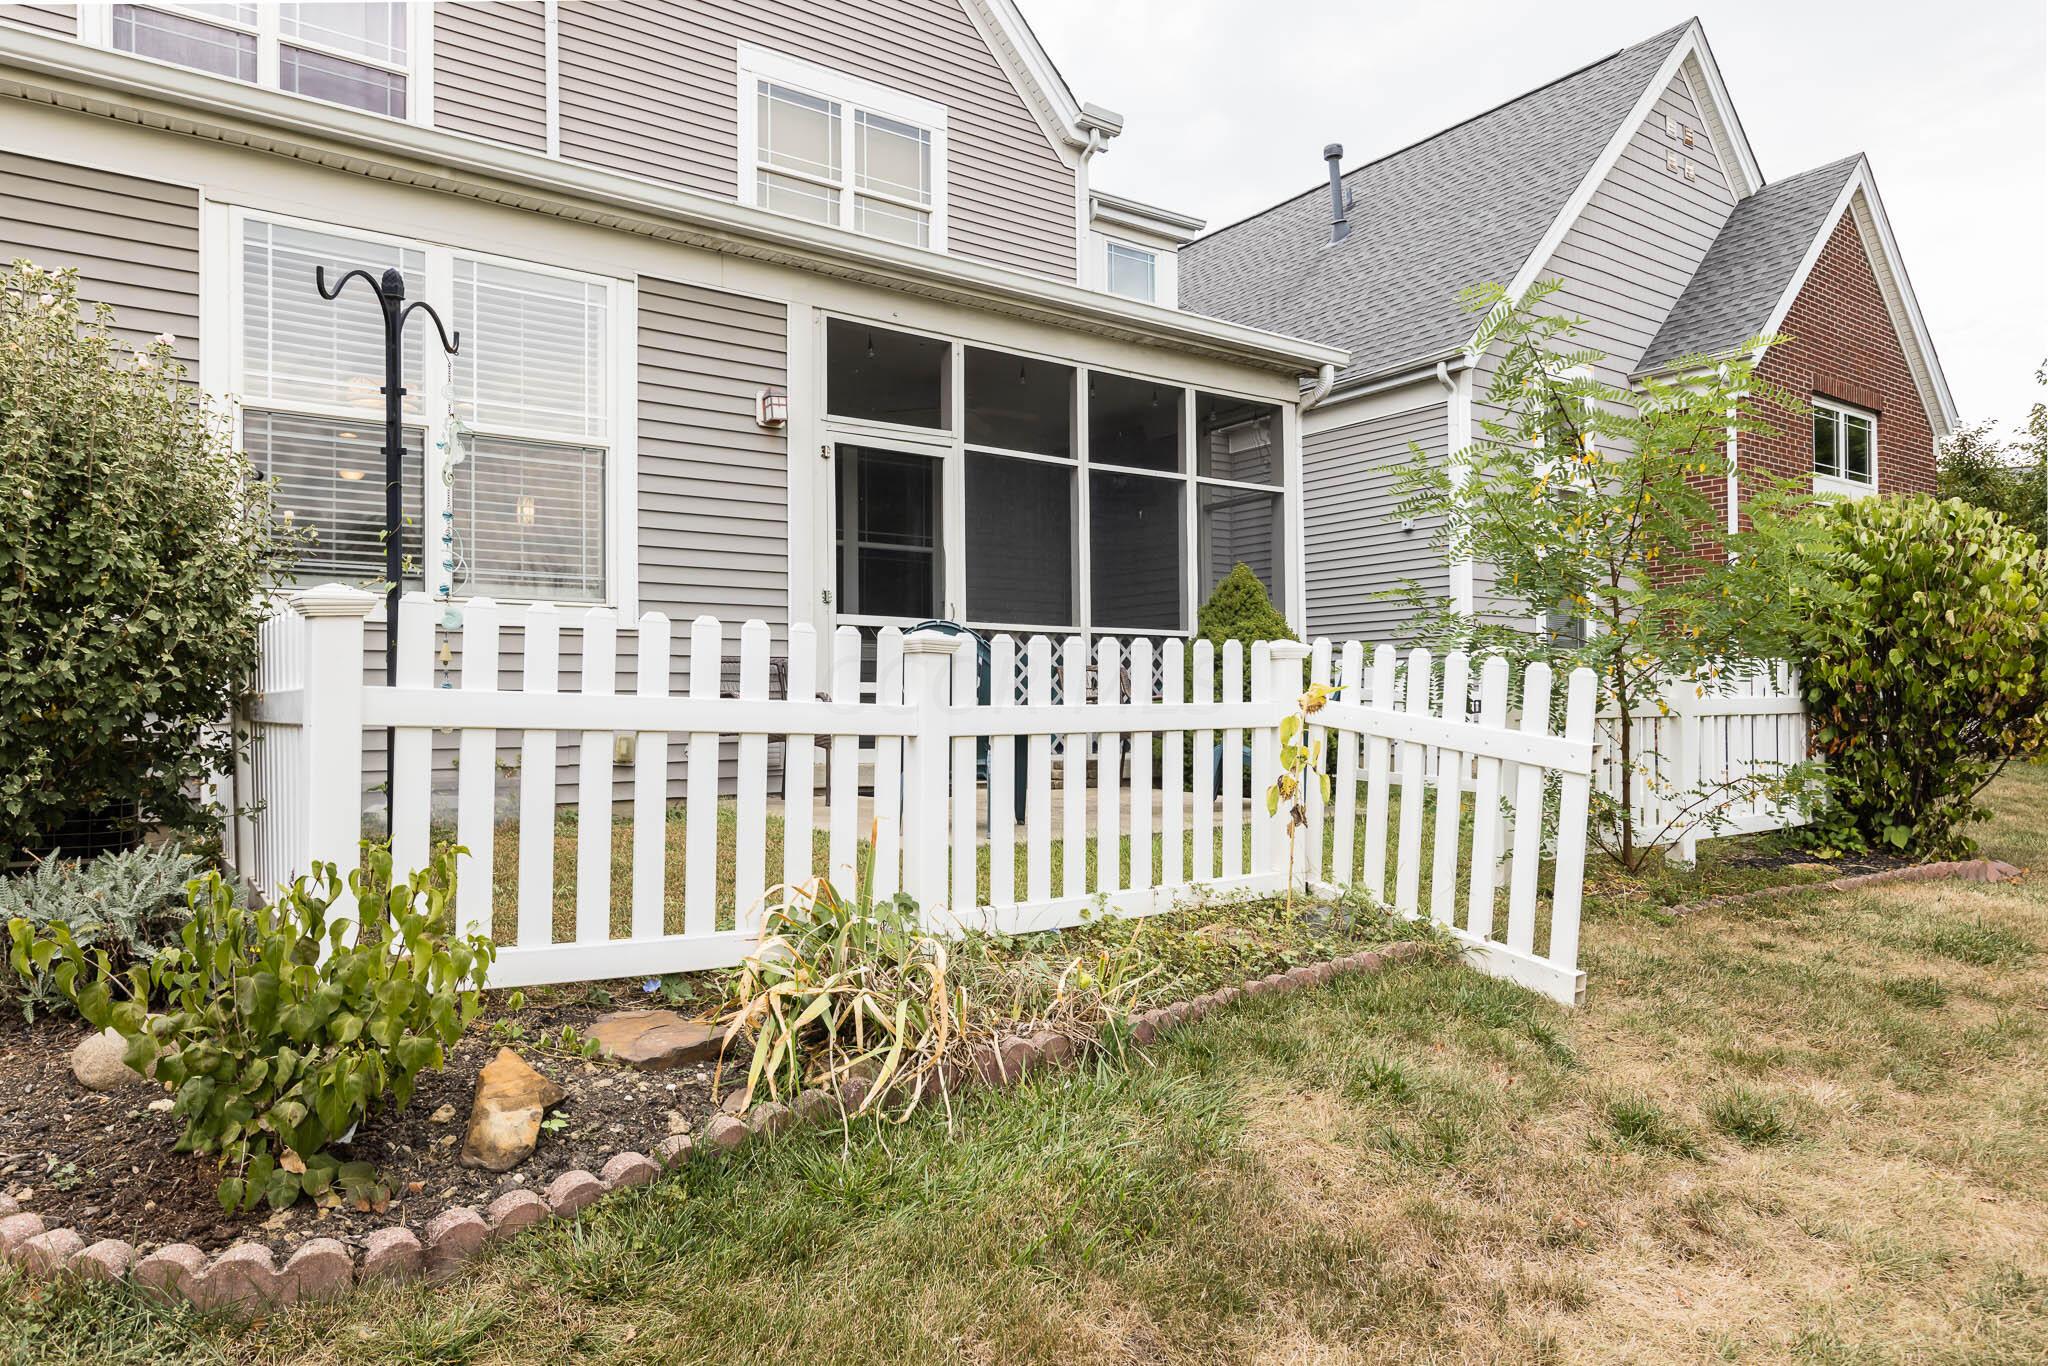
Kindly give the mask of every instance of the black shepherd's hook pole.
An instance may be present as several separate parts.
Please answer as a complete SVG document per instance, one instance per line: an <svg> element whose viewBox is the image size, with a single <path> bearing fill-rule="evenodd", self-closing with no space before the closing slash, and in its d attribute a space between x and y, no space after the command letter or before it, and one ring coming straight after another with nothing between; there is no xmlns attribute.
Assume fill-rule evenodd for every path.
<svg viewBox="0 0 2048 1366"><path fill-rule="evenodd" d="M324 267L316 267L316 288L324 300L334 301L351 280L360 277L378 298L383 322L385 423L383 455L385 459L385 548L387 591L385 657L387 686L395 684L403 574L403 399L406 392L403 383L402 338L405 324L415 311L423 311L434 324L446 354L459 354L460 331L451 336L436 311L424 301L405 302L405 280L397 268L386 269L380 282L363 269L347 270L331 290L326 285ZM387 766L391 761L391 736L387 731Z"/></svg>

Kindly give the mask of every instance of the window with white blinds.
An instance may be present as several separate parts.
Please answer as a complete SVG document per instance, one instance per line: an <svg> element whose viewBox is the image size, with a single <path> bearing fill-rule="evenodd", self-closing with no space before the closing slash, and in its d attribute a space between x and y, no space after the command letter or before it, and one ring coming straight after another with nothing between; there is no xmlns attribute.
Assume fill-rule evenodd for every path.
<svg viewBox="0 0 2048 1366"><path fill-rule="evenodd" d="M190 0L157 0L153 3L80 7L80 35L85 41L244 82L271 85L282 90L399 119L407 119L412 68L411 8L400 0L354 3L195 3Z"/></svg>
<svg viewBox="0 0 2048 1366"><path fill-rule="evenodd" d="M296 577L375 586L384 576L383 353L381 314L370 291L355 281L333 302L319 298L313 272L324 265L331 285L350 269L403 272L410 297L432 303L462 340L457 358L445 360L429 319L415 315L405 336L406 436L403 542L410 586L448 581L454 594L577 602L606 601L615 364L613 286L607 282L452 250L239 215L241 272L234 388L241 398L243 445L259 469L276 480L279 513L311 534ZM457 460L451 471L428 482L423 453L446 447Z"/></svg>
<svg viewBox="0 0 2048 1366"><path fill-rule="evenodd" d="M276 505L281 515L309 535L296 575L301 582L335 580L361 585L380 584L384 576L383 344L380 311L370 292L354 282L333 302L320 298L315 271L324 266L330 286L351 268L367 269L374 277L395 266L411 281L425 281L425 254L418 248L251 218L243 229L238 393L241 399L243 447L259 470L276 481ZM402 533L411 584L418 584L423 506L420 429L408 430L403 492L408 522ZM406 341L405 362L408 376L420 375L424 348L416 327ZM406 397L409 418L422 415L417 389Z"/></svg>
<svg viewBox="0 0 2048 1366"><path fill-rule="evenodd" d="M596 601L605 598L605 521L609 292L601 283L458 256L454 258L454 321L465 339L455 367L457 412L472 433L451 485L455 538L454 584L456 592L565 601Z"/></svg>

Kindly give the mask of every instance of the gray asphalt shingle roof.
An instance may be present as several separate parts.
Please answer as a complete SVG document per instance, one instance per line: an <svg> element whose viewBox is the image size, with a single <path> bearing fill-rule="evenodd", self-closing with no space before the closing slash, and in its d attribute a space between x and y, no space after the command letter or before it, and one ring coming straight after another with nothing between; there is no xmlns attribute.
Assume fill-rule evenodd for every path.
<svg viewBox="0 0 2048 1366"><path fill-rule="evenodd" d="M1187 245L1179 254L1179 302L1187 310L1345 347L1352 355L1339 385L1444 356L1469 340L1476 322L1456 301L1459 289L1482 282L1508 283L1538 244L1687 27L1682 24L1436 135L1346 173L1342 181L1353 200L1350 238L1330 245L1328 183Z"/></svg>
<svg viewBox="0 0 2048 1366"><path fill-rule="evenodd" d="M1738 203L1639 363L1638 373L1655 370L1689 355L1724 351L1762 331L1861 158L1852 156L1767 185Z"/></svg>

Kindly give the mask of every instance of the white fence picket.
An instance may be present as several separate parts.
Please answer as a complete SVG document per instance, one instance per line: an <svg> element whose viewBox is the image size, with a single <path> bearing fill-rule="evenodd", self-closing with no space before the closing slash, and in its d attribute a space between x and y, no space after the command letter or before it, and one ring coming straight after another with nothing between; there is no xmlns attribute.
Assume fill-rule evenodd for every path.
<svg viewBox="0 0 2048 1366"><path fill-rule="evenodd" d="M720 736L714 731L692 730L686 748L684 910L686 935L707 936L718 928L718 801ZM715 617L699 616L692 622L689 670L689 698L704 701L718 698L723 660L723 627Z"/></svg>
<svg viewBox="0 0 2048 1366"><path fill-rule="evenodd" d="M1358 735L1353 731L1327 728L1325 732L1336 747L1335 804L1332 839L1332 881L1347 886L1353 880L1355 864L1358 763ZM1339 679L1339 699L1357 701L1363 687L1363 652L1359 641L1345 642L1342 649Z"/></svg>
<svg viewBox="0 0 2048 1366"><path fill-rule="evenodd" d="M903 887L901 824L905 745L901 736L878 735L874 740L872 850L870 855L875 896L885 898L895 895ZM879 705L901 705L904 699L903 635L896 627L885 627L877 634L875 699Z"/></svg>
<svg viewBox="0 0 2048 1366"><path fill-rule="evenodd" d="M1544 776L1542 768L1533 763L1519 763L1514 808L1513 855L1506 936L1507 947L1515 953L1529 955L1533 944L1541 856ZM1551 671L1547 664L1534 663L1525 671L1520 730L1525 735L1541 735L1547 733L1550 711Z"/></svg>
<svg viewBox="0 0 2048 1366"><path fill-rule="evenodd" d="M1425 798L1424 777L1425 747L1412 740L1402 743L1399 758L1401 786L1394 909L1412 918L1418 911L1422 821ZM1431 656L1426 650L1416 649L1410 653L1405 678L1405 712L1410 717L1427 716L1433 669Z"/></svg>
<svg viewBox="0 0 2048 1366"><path fill-rule="evenodd" d="M785 888L800 888L811 878L814 856L815 734L797 733L784 736L783 772L784 810L784 859L781 877ZM815 629L808 623L794 623L789 627L786 696L807 701L815 699L818 655Z"/></svg>
<svg viewBox="0 0 2048 1366"><path fill-rule="evenodd" d="M1431 919L1441 925L1451 925L1456 917L1456 890L1458 859L1462 837L1463 780L1468 758L1463 746L1440 745L1437 750L1435 799L1436 815L1432 854ZM1446 655L1442 678L1441 719L1456 726L1468 724L1469 657L1460 651Z"/></svg>
<svg viewBox="0 0 2048 1366"><path fill-rule="evenodd" d="M950 855L951 889L949 904L956 909L972 908L978 903L976 794L977 740L970 736L956 736L951 743L951 832ZM970 705L977 699L978 657L973 640L959 636L951 653L951 679L947 697L956 705Z"/></svg>
<svg viewBox="0 0 2048 1366"><path fill-rule="evenodd" d="M1130 732L1130 803L1129 836L1131 853L1128 886L1138 890L1149 890L1156 885L1153 837L1153 732L1141 729ZM1139 715L1148 710L1153 700L1153 644L1149 639L1139 638L1132 640L1129 650L1130 680L1130 704Z"/></svg>
<svg viewBox="0 0 2048 1366"><path fill-rule="evenodd" d="M1028 741L1025 821L1027 844L1026 896L1035 903L1050 900L1053 894L1051 869L1052 827L1052 735L1033 732ZM1054 645L1049 638L1039 634L1028 641L1028 705L1034 708L1048 708L1053 701Z"/></svg>
<svg viewBox="0 0 2048 1366"><path fill-rule="evenodd" d="M767 734L748 731L739 735L736 746L737 768L735 824L734 899L737 929L755 929L761 924L766 886ZM759 703L767 700L771 638L766 622L755 619L744 622L740 635L740 699Z"/></svg>
<svg viewBox="0 0 2048 1366"><path fill-rule="evenodd" d="M407 879L426 867L429 851L432 784L432 731L424 727L397 728L393 748L389 797L391 849L394 879ZM430 687L435 619L427 594L420 592L406 593L401 610L396 680L400 687L425 688Z"/></svg>
<svg viewBox="0 0 2048 1366"><path fill-rule="evenodd" d="M1386 902L1386 864L1389 805L1389 772L1393 747L1384 731L1368 734L1365 743L1367 790L1362 885L1377 901ZM1368 698L1369 705L1385 713L1394 712L1396 656L1392 646L1381 644L1375 651Z"/></svg>
<svg viewBox="0 0 2048 1366"><path fill-rule="evenodd" d="M520 800L516 944L530 949L553 943L556 800L556 733L552 728L528 727L521 733ZM559 675L559 614L553 603L529 606L524 616L522 685L527 695L550 696L557 692Z"/></svg>
<svg viewBox="0 0 2048 1366"><path fill-rule="evenodd" d="M1229 879L1246 874L1244 840L1244 807L1245 765L1244 730L1239 726L1222 731L1220 811L1218 817L1222 827L1221 877ZM1245 684L1246 665L1242 643L1229 639L1224 645L1221 663L1221 700L1226 703L1246 701Z"/></svg>
<svg viewBox="0 0 2048 1366"><path fill-rule="evenodd" d="M997 734L988 739L986 788L988 811L989 905L1006 906L1015 900L1014 838L1017 821L1022 813L1015 808L1017 742L1011 734ZM990 643L990 703L997 712L1014 710L1017 702L1017 652L1014 637L999 634Z"/></svg>
<svg viewBox="0 0 2048 1366"><path fill-rule="evenodd" d="M1062 856L1062 893L1069 898L1085 896L1087 888L1086 876L1088 736L1085 731L1075 730L1065 733L1061 768L1063 829ZM1072 710L1078 724L1084 720L1087 701L1087 645L1080 637L1069 637L1063 642L1061 680L1063 706Z"/></svg>
<svg viewBox="0 0 2048 1366"><path fill-rule="evenodd" d="M582 732L579 746L576 935L577 943L601 942L610 938L613 786L613 731L592 729ZM582 625L581 690L585 696L607 697L614 694L616 682L616 611L600 607L586 613Z"/></svg>
<svg viewBox="0 0 2048 1366"><path fill-rule="evenodd" d="M1491 938L1500 853L1500 823L1498 816L1502 795L1503 760L1492 754L1480 753L1474 763L1474 812L1467 931L1482 942ZM1482 664L1478 723L1483 733L1494 734L1506 730L1508 694L1508 662L1496 655Z"/></svg>
<svg viewBox="0 0 2048 1366"><path fill-rule="evenodd" d="M468 860L458 869L456 893L457 924L462 934L487 934L491 930L496 730L470 726L462 731L458 747L457 808L457 843L468 851ZM465 694L497 691L499 672L499 617L496 602L486 598L472 598L463 614L461 688Z"/></svg>
<svg viewBox="0 0 2048 1366"><path fill-rule="evenodd" d="M1217 863L1215 822L1220 752L1216 747L1219 733L1208 727L1197 729L1189 761L1193 790L1192 813L1193 843L1190 879L1200 884L1216 878ZM1204 639L1196 641L1193 648L1193 703L1205 707L1217 699L1213 642Z"/></svg>
<svg viewBox="0 0 2048 1366"><path fill-rule="evenodd" d="M1122 790L1122 734L1110 730L1096 734L1096 799L1097 805L1096 892L1107 893L1123 890L1121 824ZM1096 703L1111 707L1122 702L1122 647L1116 639L1105 637L1096 644Z"/></svg>
<svg viewBox="0 0 2048 1366"><path fill-rule="evenodd" d="M828 812L830 821L828 878L850 896L859 882L859 765L860 735L839 733L831 741ZM858 628L847 626L836 629L833 640L833 701L844 706L855 706L861 701L861 640Z"/></svg>
<svg viewBox="0 0 2048 1366"><path fill-rule="evenodd" d="M631 934L634 939L658 938L665 930L666 793L669 740L667 731L640 731L635 736L632 834ZM670 623L665 615L651 611L640 618L637 631L636 692L641 697L666 697L669 689L670 655Z"/></svg>
<svg viewBox="0 0 2048 1366"><path fill-rule="evenodd" d="M1160 813L1160 885L1170 888L1179 886L1184 882L1186 765L1188 757L1187 733L1179 729L1167 729L1161 736ZM1162 705L1167 708L1179 707L1184 701L1186 660L1184 643L1177 638L1168 638L1162 648Z"/></svg>
<svg viewBox="0 0 2048 1366"><path fill-rule="evenodd" d="M1310 875L1318 880L1329 877L1325 862L1325 831L1328 814L1323 782L1319 776L1329 772L1329 733L1323 725L1311 723L1307 728L1307 743L1318 757L1316 770L1310 776L1306 802L1309 824L1306 834L1308 854L1307 862ZM1328 638L1317 638L1313 643L1310 657L1309 684L1329 689L1333 681L1333 648Z"/></svg>

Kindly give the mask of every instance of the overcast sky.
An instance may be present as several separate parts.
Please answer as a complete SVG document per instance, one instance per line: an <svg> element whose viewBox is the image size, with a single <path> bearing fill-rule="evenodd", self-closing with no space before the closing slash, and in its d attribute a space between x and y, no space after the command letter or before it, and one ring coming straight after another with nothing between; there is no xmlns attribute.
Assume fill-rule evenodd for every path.
<svg viewBox="0 0 2048 1366"><path fill-rule="evenodd" d="M1731 3L1581 0L1567 6L1480 0L1454 7L1300 0L1021 0L1027 16L1080 99L1120 111L1127 127L1093 171L1096 186L1204 217L1216 228L1318 183L1324 143L1342 142L1347 170L1698 14L1766 179L1773 181L1859 150L1867 154L1962 417L2017 420L2041 394L2031 375L2048 353L2048 31L2042 0L1973 0L1905 4L1892 0L1737 0Z"/></svg>

